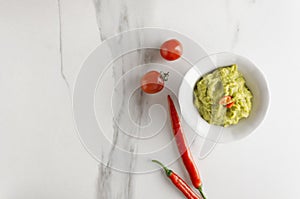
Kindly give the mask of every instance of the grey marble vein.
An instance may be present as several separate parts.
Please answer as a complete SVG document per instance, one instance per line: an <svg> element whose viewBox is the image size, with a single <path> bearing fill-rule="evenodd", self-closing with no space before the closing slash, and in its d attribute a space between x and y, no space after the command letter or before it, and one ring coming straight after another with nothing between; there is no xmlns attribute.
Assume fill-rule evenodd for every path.
<svg viewBox="0 0 300 199"><path fill-rule="evenodd" d="M59 48L60 64L60 74L68 89L70 92L70 86L64 73L64 66L63 53L62 36L62 16L61 1L59 0L57 0L58 12L58 16L59 32Z"/></svg>
<svg viewBox="0 0 300 199"><path fill-rule="evenodd" d="M94 4L96 15L98 26L99 33L100 37L100 40L103 41L105 36L104 35L102 30L101 29L102 26L100 25L102 24L101 21L102 17L101 19L100 13L102 13L101 7L102 9L102 3L101 5L102 0L94 0Z"/></svg>
<svg viewBox="0 0 300 199"><path fill-rule="evenodd" d="M113 127L113 137L112 144L109 154L102 154L103 157L108 155L108 162L99 165L98 190L98 198L105 199L119 198L130 199L134 198L133 185L134 184L133 177L134 177L130 172L134 170L135 162L135 155L138 149L134 139L129 136L126 136L118 126L120 124L126 124L126 130L131 132L136 136L138 136L141 130L133 124L128 124L128 114L122 109L125 105L126 96L128 96L130 89L126 87L127 80L122 76L132 68L131 64L138 64L135 62L144 63L145 59L142 52L137 52L134 63L132 62L132 58L122 57L115 63L112 66L113 75L115 83L117 83L121 77L122 85L120 90L116 91L119 99L121 100L119 109L113 119L114 122ZM130 21L128 15L128 6L125 0L94 0L94 4L100 37L102 41L106 40L109 37L121 32L128 30L137 25L136 21ZM131 154L131 157L128 163L124 163L128 172L124 173L118 172L112 169L116 161L115 159L117 155L116 146L120 146ZM144 100L142 92L136 91L132 97L136 100L136 112L134 112L133 119L136 124L141 124L141 120L143 113L143 106ZM135 42L141 43L139 36L137 36ZM114 51L115 46L111 46L112 54ZM122 37L120 37L120 42L122 42Z"/></svg>
<svg viewBox="0 0 300 199"><path fill-rule="evenodd" d="M128 17L128 6L126 1L124 0L94 0L94 3L97 21L100 37L101 40L103 41L109 37L121 32L128 30L130 27L130 25Z"/></svg>

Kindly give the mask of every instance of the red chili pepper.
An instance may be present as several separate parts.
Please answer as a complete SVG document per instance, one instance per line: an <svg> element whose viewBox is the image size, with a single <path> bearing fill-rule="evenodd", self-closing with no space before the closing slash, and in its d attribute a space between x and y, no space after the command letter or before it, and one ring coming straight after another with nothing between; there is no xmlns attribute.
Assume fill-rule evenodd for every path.
<svg viewBox="0 0 300 199"><path fill-rule="evenodd" d="M173 131L177 145L180 154L185 167L189 174L191 180L195 188L197 188L204 199L205 199L205 197L202 190L202 184L200 176L198 170L194 161L191 153L186 143L185 139L178 114L175 107L174 103L170 96L168 94L168 99L170 115L172 123Z"/></svg>
<svg viewBox="0 0 300 199"><path fill-rule="evenodd" d="M232 97L230 96L224 96L220 99L219 104L228 107L226 108L231 108L234 104L233 100L232 102Z"/></svg>
<svg viewBox="0 0 300 199"><path fill-rule="evenodd" d="M171 170L166 167L160 162L156 160L152 160L152 162L154 162L158 164L165 170L166 174L170 179L175 186L185 195L187 199L201 199L201 197L194 192L189 186L186 182L175 173Z"/></svg>
<svg viewBox="0 0 300 199"><path fill-rule="evenodd" d="M220 99L219 103L220 105L224 105L225 106L230 103L231 103L232 97L230 96L224 96Z"/></svg>
<svg viewBox="0 0 300 199"><path fill-rule="evenodd" d="M226 105L227 108L231 108L234 104L234 102L232 102Z"/></svg>

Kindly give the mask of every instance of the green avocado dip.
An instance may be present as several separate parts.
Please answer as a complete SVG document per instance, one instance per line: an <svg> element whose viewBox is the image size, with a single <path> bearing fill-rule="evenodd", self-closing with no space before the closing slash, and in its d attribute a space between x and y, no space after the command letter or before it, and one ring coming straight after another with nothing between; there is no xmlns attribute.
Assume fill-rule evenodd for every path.
<svg viewBox="0 0 300 199"><path fill-rule="evenodd" d="M194 105L198 110L203 119L209 123L214 125L218 125L226 127L231 125L236 124L243 118L247 118L249 115L251 110L252 104L251 100L253 96L251 92L246 85L243 75L238 71L238 67L235 63L234 65L219 68L208 74L202 77L196 84L194 90Z"/></svg>

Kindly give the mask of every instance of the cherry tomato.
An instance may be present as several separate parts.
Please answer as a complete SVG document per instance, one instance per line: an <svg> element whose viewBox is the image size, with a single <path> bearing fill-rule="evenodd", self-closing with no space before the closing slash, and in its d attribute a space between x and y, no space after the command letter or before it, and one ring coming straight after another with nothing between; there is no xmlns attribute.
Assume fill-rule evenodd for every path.
<svg viewBox="0 0 300 199"><path fill-rule="evenodd" d="M156 71L150 71L143 76L141 80L141 87L143 91L147 93L152 94L156 93L160 91L164 88L164 80L161 74L162 73L160 73Z"/></svg>
<svg viewBox="0 0 300 199"><path fill-rule="evenodd" d="M165 59L169 61L173 61L181 57L182 53L183 50L182 45L179 41L175 39L172 39L165 42L161 45L160 52L161 56Z"/></svg>
<svg viewBox="0 0 300 199"><path fill-rule="evenodd" d="M231 103L231 101L232 97L230 96L225 96L221 98L219 102L220 105L224 105L224 106L230 103Z"/></svg>

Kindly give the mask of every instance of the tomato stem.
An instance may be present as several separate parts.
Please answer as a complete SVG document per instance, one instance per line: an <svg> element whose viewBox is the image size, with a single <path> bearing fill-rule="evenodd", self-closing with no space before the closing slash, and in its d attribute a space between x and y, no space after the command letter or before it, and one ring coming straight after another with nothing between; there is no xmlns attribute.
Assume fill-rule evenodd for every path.
<svg viewBox="0 0 300 199"><path fill-rule="evenodd" d="M169 76L169 72L166 72L166 73L162 71L160 71L161 77L164 81L168 81Z"/></svg>

